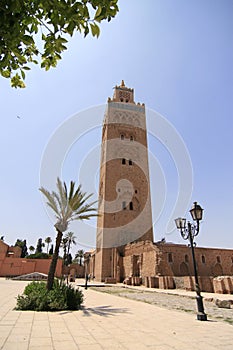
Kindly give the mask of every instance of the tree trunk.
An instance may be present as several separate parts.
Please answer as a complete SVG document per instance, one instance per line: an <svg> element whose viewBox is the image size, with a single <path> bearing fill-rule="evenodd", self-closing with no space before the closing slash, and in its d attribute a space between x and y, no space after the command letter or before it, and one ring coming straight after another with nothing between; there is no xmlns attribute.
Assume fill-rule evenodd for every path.
<svg viewBox="0 0 233 350"><path fill-rule="evenodd" d="M67 257L69 255L70 247L71 242L69 240L68 242L68 246L67 253Z"/></svg>
<svg viewBox="0 0 233 350"><path fill-rule="evenodd" d="M47 290L51 290L53 286L54 279L57 263L58 258L59 254L59 249L61 244L62 238L63 233L57 229L56 243L54 251L52 258L48 275L47 284Z"/></svg>

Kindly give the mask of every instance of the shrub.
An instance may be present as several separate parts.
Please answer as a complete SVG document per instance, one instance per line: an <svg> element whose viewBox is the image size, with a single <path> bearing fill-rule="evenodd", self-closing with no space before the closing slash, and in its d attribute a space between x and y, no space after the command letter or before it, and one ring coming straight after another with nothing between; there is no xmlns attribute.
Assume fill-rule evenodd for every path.
<svg viewBox="0 0 233 350"><path fill-rule="evenodd" d="M51 256L49 254L41 252L42 253L36 253L28 255L27 256L26 258L29 259L49 259Z"/></svg>
<svg viewBox="0 0 233 350"><path fill-rule="evenodd" d="M78 310L83 302L83 293L79 290L70 285L66 285L63 280L59 281L55 279L52 290L48 291L46 288L46 282L33 282L27 285L22 295L18 295L17 300L16 310L23 310L46 311L71 310Z"/></svg>

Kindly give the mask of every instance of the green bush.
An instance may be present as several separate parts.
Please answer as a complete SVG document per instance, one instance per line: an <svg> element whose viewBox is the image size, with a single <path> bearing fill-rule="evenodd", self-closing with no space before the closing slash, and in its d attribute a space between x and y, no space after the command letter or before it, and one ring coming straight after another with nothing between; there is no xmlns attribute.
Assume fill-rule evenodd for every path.
<svg viewBox="0 0 233 350"><path fill-rule="evenodd" d="M76 289L70 285L67 285L62 281L55 280L51 292L46 289L46 282L33 282L27 285L22 295L18 295L17 300L16 310L23 310L46 311L71 310L78 310L83 302L83 293L78 289Z"/></svg>
<svg viewBox="0 0 233 350"><path fill-rule="evenodd" d="M46 253L40 252L42 253L38 253L27 255L26 258L29 259L48 259L52 256Z"/></svg>

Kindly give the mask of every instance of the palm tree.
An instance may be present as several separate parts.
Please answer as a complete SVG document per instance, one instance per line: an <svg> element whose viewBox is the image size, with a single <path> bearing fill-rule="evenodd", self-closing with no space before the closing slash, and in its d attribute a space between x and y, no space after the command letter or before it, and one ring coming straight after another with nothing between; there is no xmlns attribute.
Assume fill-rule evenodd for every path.
<svg viewBox="0 0 233 350"><path fill-rule="evenodd" d="M70 249L72 244L76 245L76 238L77 238L74 234L73 232L69 232L67 233L66 233L65 237L67 240L67 255L69 255Z"/></svg>
<svg viewBox="0 0 233 350"><path fill-rule="evenodd" d="M82 259L84 256L84 251L85 250L82 249L78 250L78 251L76 255L75 254L75 259L78 259L79 257L79 264L81 267L82 263Z"/></svg>
<svg viewBox="0 0 233 350"><path fill-rule="evenodd" d="M29 248L29 250L31 253L35 251L35 247L31 245Z"/></svg>
<svg viewBox="0 0 233 350"><path fill-rule="evenodd" d="M45 240L45 243L47 243L47 253L48 255L49 246L52 241L51 237L47 237Z"/></svg>
<svg viewBox="0 0 233 350"><path fill-rule="evenodd" d="M59 250L61 243L63 234L67 229L70 221L75 220L89 220L91 217L99 215L95 213L97 209L93 207L94 202L87 204L87 200L92 196L92 194L88 195L81 190L81 186L80 184L75 191L75 182L71 181L69 191L68 190L65 182L63 182L57 177L57 186L58 192L53 191L51 192L42 187L39 189L47 199L47 205L54 211L56 219L55 227L57 232L55 247L54 252L50 266L47 283L47 289L50 290L52 289L57 262L58 258Z"/></svg>

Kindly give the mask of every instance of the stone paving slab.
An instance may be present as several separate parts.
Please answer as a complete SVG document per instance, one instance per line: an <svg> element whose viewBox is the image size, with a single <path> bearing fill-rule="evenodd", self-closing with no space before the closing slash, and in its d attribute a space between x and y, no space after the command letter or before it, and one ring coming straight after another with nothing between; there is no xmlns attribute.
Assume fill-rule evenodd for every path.
<svg viewBox="0 0 233 350"><path fill-rule="evenodd" d="M82 350L115 349L131 349L185 350L189 349L196 350L200 349L211 350L233 350L233 326L220 322L198 322L193 315L187 314L172 310L163 309L156 306L122 298L88 289L84 290L85 302L83 309L78 311L47 312L17 311L13 310L16 304L16 296L22 292L27 282L0 279L0 350L25 350L51 350L78 349Z"/></svg>

